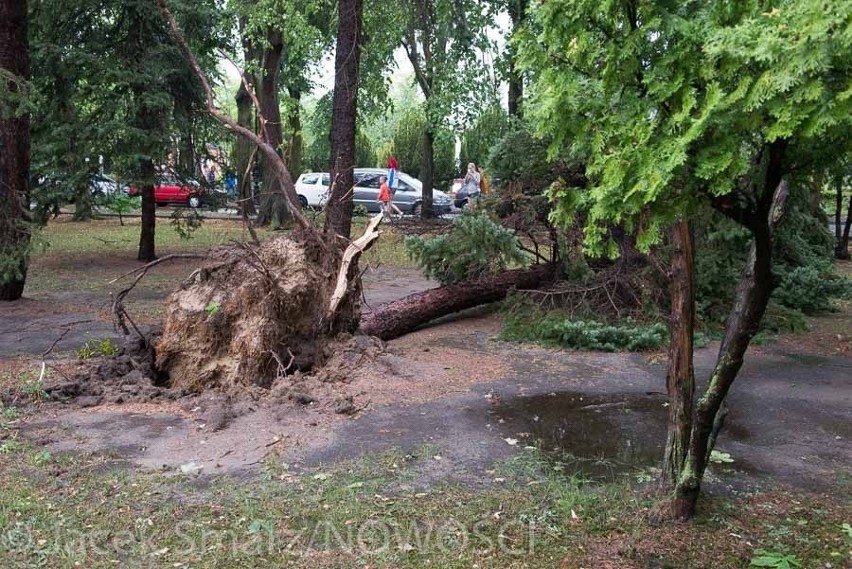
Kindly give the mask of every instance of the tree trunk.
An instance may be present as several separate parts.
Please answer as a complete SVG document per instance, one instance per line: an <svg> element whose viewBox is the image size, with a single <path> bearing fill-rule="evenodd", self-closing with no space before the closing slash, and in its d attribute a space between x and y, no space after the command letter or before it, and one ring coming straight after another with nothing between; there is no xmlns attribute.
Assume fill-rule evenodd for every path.
<svg viewBox="0 0 852 569"><path fill-rule="evenodd" d="M265 140L282 156L283 135L278 92L283 45L282 37L279 32L270 32L268 36L268 45L264 52L261 68L261 77L255 81L255 87L261 108L260 113L264 120ZM257 223L261 225L270 225L274 228L283 228L292 226L292 218L284 194L284 190L269 161L262 154L261 163L263 174L263 191Z"/></svg>
<svg viewBox="0 0 852 569"><path fill-rule="evenodd" d="M845 224L843 234L841 238L841 245L842 259L848 259L849 257L848 248L850 236L850 229L852 229L852 196L850 196Z"/></svg>
<svg viewBox="0 0 852 569"><path fill-rule="evenodd" d="M363 316L361 322L360 330L367 335L377 336L383 340L393 339L413 331L421 325L440 317L470 308L504 299L511 289L535 289L551 282L556 274L556 266L549 264L539 264L527 269L519 269L511 270L473 280L464 281L413 294L388 304L377 311Z"/></svg>
<svg viewBox="0 0 852 569"><path fill-rule="evenodd" d="M150 262L156 259L155 244L155 223L156 225L154 187L155 169L153 161L149 158L140 161L141 195L141 224L140 239L137 260L144 262Z"/></svg>
<svg viewBox="0 0 852 569"><path fill-rule="evenodd" d="M672 233L673 252L670 278L671 292L671 307L669 365L667 380L667 391L669 399L669 412L666 447L663 462L661 483L666 487L672 487L683 467L687 452L692 421L694 391L695 387L693 361L693 338L695 317L694 257L693 238L689 221L681 220L675 223Z"/></svg>
<svg viewBox="0 0 852 569"><path fill-rule="evenodd" d="M510 67L508 81L508 111L511 116L522 117L523 79L521 74L516 68L516 50L513 43L509 43L509 49ZM526 17L527 0L509 0L509 14L512 24L512 35L516 34Z"/></svg>
<svg viewBox="0 0 852 569"><path fill-rule="evenodd" d="M686 457L675 486L672 515L680 519L689 519L694 515L701 482L715 438L722 423L725 398L743 363L743 358L751 340L756 333L766 308L772 288L771 256L772 252L772 233L783 213L788 193L786 180L779 180L768 207L759 210L749 224L752 235L752 244L740 280L732 309L726 324L726 328L715 367L706 390L697 404ZM766 185L777 179L777 171L770 165Z"/></svg>
<svg viewBox="0 0 852 569"><path fill-rule="evenodd" d="M421 218L426 219L433 217L433 210L432 206L433 202L434 170L434 133L428 122L427 116L427 125L422 137L422 150L423 148L421 175L420 179L422 183L422 205Z"/></svg>
<svg viewBox="0 0 852 569"><path fill-rule="evenodd" d="M235 157L234 161L238 180L238 203L241 211L248 215L254 215L256 211L253 195L252 184L252 166L253 144L243 137L238 137L235 143ZM237 105L237 120L238 124L248 129L252 129L253 107L251 98L244 84L241 82L235 98Z"/></svg>
<svg viewBox="0 0 852 569"><path fill-rule="evenodd" d="M335 84L333 97L330 164L331 170L332 190L327 209L326 227L343 237L349 240L351 229L351 220L353 212L353 197L352 190L354 186L353 169L355 165L355 146L358 84L361 49L361 30L362 0L339 0L338 7L339 17L335 66Z"/></svg>
<svg viewBox="0 0 852 569"><path fill-rule="evenodd" d="M28 226L29 218L29 192L30 140L28 115L12 116L1 114L0 119L0 259L5 260L0 267L0 301L14 301L22 296L25 284L29 257L30 231ZM29 80L27 1L23 0L0 0L0 67L23 80ZM25 95L14 82L5 82L0 88L11 94Z"/></svg>
<svg viewBox="0 0 852 569"><path fill-rule="evenodd" d="M287 151L286 160L287 165L293 179L297 179L302 172L303 138L301 119L301 111L300 107L301 93L298 89L288 89L290 98L293 103L289 110L287 119L288 125L288 140L286 146Z"/></svg>
<svg viewBox="0 0 852 569"><path fill-rule="evenodd" d="M852 223L852 195L850 197L845 226L841 230L843 207L843 186L844 176L838 175L836 178L835 222L835 258L844 260L849 258L848 248L850 227Z"/></svg>

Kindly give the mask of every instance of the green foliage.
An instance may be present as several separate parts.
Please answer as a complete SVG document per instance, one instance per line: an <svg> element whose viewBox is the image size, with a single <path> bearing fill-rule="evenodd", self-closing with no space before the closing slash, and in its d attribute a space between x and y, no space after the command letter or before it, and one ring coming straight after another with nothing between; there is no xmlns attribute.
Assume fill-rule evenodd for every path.
<svg viewBox="0 0 852 569"><path fill-rule="evenodd" d="M800 311L806 314L829 311L833 309L831 301L837 298L848 298L852 291L852 282L831 272L831 265L826 264L822 267L810 266L798 267L783 275L780 283L773 293L773 300L787 308Z"/></svg>
<svg viewBox="0 0 852 569"><path fill-rule="evenodd" d="M500 105L494 105L485 109L477 118L471 127L465 129L462 135L459 163L463 167L468 163L473 162L478 166L486 164L493 148L506 134L510 128L510 118Z"/></svg>
<svg viewBox="0 0 852 569"><path fill-rule="evenodd" d="M548 154L548 140L536 137L524 123L515 122L507 133L497 141L493 147L488 159L488 172L493 178L501 180L503 184L512 182L520 187L525 193L539 193L557 179L554 173L553 161Z"/></svg>
<svg viewBox="0 0 852 569"><path fill-rule="evenodd" d="M778 166L782 173L815 171L850 154L852 115L849 78L852 67L848 54L852 45L851 14L845 1L779 0L769 12L757 2L730 3L726 1L626 3L591 0L558 0L531 4L533 22L519 40L520 64L532 77L525 108L541 133L552 136L552 152L570 151L585 162L591 187L584 194L588 206L585 221L586 249L599 254L608 247L607 224L623 223L639 232L638 244L645 249L659 241L661 227L682 213L691 213L700 201L735 191L756 202L758 187L742 183L769 144L784 144L786 161ZM569 190L553 194L562 220L573 216L578 202Z"/></svg>
<svg viewBox="0 0 852 569"><path fill-rule="evenodd" d="M448 284L501 271L514 264L525 264L527 260L519 247L518 239L513 232L493 222L486 214L463 214L455 219L449 233L432 238L416 235L405 238L405 245L411 258L419 264L427 277L436 279L442 284Z"/></svg>
<svg viewBox="0 0 852 569"><path fill-rule="evenodd" d="M125 215L133 211L141 208L141 196L130 196L121 192L118 192L106 201L105 205L108 210L121 216Z"/></svg>
<svg viewBox="0 0 852 569"><path fill-rule="evenodd" d="M201 112L204 103L197 80L173 39L155 3L138 0L106 3L96 0L83 0L74 3L73 10L58 0L36 0L30 3L30 49L33 84L39 102L32 118L33 155L32 166L35 178L60 172L67 186L67 194L77 200L90 201L86 180L100 169L99 156L103 157L105 169L120 174L124 180L137 180L139 161L149 159L162 164L178 138L190 136L197 148L209 140L211 119ZM215 47L223 45L226 38L218 33L217 5L211 0L192 2L177 0L169 4L203 67L214 70L216 65L211 55Z"/></svg>
<svg viewBox="0 0 852 569"><path fill-rule="evenodd" d="M323 172L328 172L331 153L330 138L332 114L332 92L329 92L319 99L309 114L306 121L306 151L304 159L308 171ZM355 147L356 167L371 167L376 165L376 155L373 144L360 125L356 132Z"/></svg>
<svg viewBox="0 0 852 569"><path fill-rule="evenodd" d="M186 240L191 239L193 235L203 224L203 219L196 209L192 208L175 208L170 216L170 224L181 239Z"/></svg>
<svg viewBox="0 0 852 569"><path fill-rule="evenodd" d="M77 357L81 359L88 359L105 356L112 356L118 354L120 350L119 347L113 339L104 337L96 339L87 339L85 343L77 350Z"/></svg>
<svg viewBox="0 0 852 569"><path fill-rule="evenodd" d="M574 320L560 311L544 312L522 306L519 310L517 306L506 315L501 338L509 341L534 342L544 345L579 350L594 350L611 352L620 351L639 351L656 349L667 344L669 335L667 327L661 323L646 325L635 323L628 319L624 324L610 324L589 320Z"/></svg>
<svg viewBox="0 0 852 569"><path fill-rule="evenodd" d="M392 138L392 150L401 170L416 178L421 179L423 161L422 142L423 132L426 127L426 117L422 108L416 107L411 109L401 117ZM454 177L456 172L455 155L455 140L452 132L447 129L443 128L437 131L434 147L434 160L433 183L440 188L446 188Z"/></svg>
<svg viewBox="0 0 852 569"><path fill-rule="evenodd" d="M805 331L806 327L803 315L832 310L832 301L848 297L852 291L852 282L834 273L832 266L832 241L821 206L804 184L792 184L786 213L774 235L773 254L773 266L776 287L772 295L762 326L763 331L777 333ZM723 323L731 304L749 246L750 238L748 230L706 207L695 216L696 254L696 303L699 319L703 325L713 328Z"/></svg>
<svg viewBox="0 0 852 569"><path fill-rule="evenodd" d="M755 549L755 556L751 559L749 567L765 567L777 569L793 569L801 566L800 562L795 555L789 555L763 549Z"/></svg>
<svg viewBox="0 0 852 569"><path fill-rule="evenodd" d="M220 309L222 305L218 302L210 302L205 308L205 310L209 316L214 316Z"/></svg>

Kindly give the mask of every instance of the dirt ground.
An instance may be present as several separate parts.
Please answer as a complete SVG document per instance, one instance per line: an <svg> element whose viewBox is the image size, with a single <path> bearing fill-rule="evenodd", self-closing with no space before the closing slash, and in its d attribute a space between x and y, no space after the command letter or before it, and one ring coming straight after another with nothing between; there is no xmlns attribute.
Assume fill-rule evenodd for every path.
<svg viewBox="0 0 852 569"><path fill-rule="evenodd" d="M294 470L309 469L394 448L410 453L427 447L434 456L421 473L421 483L450 478L477 484L492 464L536 444L550 451L571 471L604 478L618 473L651 471L658 463L665 431L666 407L662 354L571 353L498 342L500 315L486 309L428 327L390 343L367 346L372 356L362 363L364 349L345 351L337 363L338 382L301 376L268 394L182 396L128 381L72 403L44 402L22 422L21 433L49 450L111 450L139 468L241 475L272 459ZM733 463L713 466L710 479L724 485L747 486L781 482L804 490L829 488L852 464L850 325L847 311L815 325L813 332L752 349L730 396L731 412L717 448L732 455ZM109 298L106 292L73 290L39 292L17 303L0 307L0 369L6 369L6 382L38 372L41 355L68 329L47 359L66 374L78 364L75 353L88 338L118 338L109 321ZM383 267L365 274L365 310L432 285L413 269ZM187 266L163 267L149 288L141 290L142 308L155 306ZM712 345L696 352L697 377L707 378L718 346ZM49 372L46 388L66 380L58 373ZM144 323L155 321L155 311L139 319ZM124 271L123 261L111 267L116 275Z"/></svg>

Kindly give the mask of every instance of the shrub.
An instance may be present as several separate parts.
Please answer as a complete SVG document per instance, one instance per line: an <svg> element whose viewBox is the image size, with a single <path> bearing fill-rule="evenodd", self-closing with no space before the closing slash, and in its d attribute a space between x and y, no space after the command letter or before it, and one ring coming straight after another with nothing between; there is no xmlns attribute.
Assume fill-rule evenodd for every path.
<svg viewBox="0 0 852 569"><path fill-rule="evenodd" d="M831 301L836 298L847 298L852 290L852 284L846 279L832 273L829 265L821 269L817 266L811 265L797 267L781 276L781 281L773 294L773 298L777 303L786 308L800 311L805 314L829 311L833 309Z"/></svg>
<svg viewBox="0 0 852 569"><path fill-rule="evenodd" d="M511 264L525 264L527 260L520 248L517 238L513 232L495 223L486 214L463 214L456 218L449 233L435 237L426 237L417 235L406 237L405 245L409 255L423 270L427 277L436 279L442 284L448 284L504 270Z"/></svg>

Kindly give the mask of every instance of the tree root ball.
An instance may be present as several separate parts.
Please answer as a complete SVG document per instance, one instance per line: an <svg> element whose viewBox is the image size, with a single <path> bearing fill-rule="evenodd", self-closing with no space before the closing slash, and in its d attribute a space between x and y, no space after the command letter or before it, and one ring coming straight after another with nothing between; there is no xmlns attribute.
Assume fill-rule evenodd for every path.
<svg viewBox="0 0 852 569"><path fill-rule="evenodd" d="M167 300L162 334L156 344L156 368L169 376L169 385L191 391L252 385L268 388L276 378L297 371L307 371L321 365L327 356L325 346L342 332L354 332L359 323L360 280L354 278L331 323L326 318L330 299L334 290L340 258L333 247L327 247L309 236L283 235L265 241L259 245L235 245L214 250L205 265L193 273Z"/></svg>

